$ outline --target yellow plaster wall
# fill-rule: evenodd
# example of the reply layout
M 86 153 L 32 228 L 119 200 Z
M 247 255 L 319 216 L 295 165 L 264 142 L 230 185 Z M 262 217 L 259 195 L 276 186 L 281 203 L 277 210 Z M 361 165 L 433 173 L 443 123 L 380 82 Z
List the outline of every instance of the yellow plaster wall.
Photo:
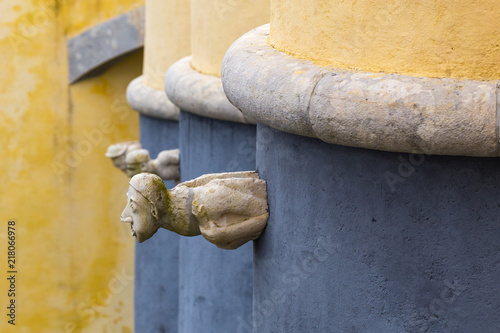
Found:
M 100 1 L 100 7 L 74 7 L 53 1 L 4 0 L 0 4 L 0 120 L 0 154 L 5 159 L 0 168 L 0 252 L 4 254 L 0 261 L 1 276 L 5 276 L 7 269 L 7 221 L 13 218 L 17 223 L 17 280 L 16 291 L 17 319 L 15 328 L 7 323 L 6 310 L 1 311 L 0 332 L 32 332 L 36 333 L 81 332 L 116 332 L 127 333 L 133 331 L 133 255 L 134 243 L 129 231 L 118 220 L 123 204 L 128 181 L 126 176 L 114 168 L 104 154 L 108 144 L 138 138 L 138 116 L 126 105 L 125 92 L 127 84 L 141 73 L 142 56 L 139 52 L 126 58 L 100 76 L 69 86 L 65 32 L 73 11 L 82 11 L 77 16 L 100 17 L 95 11 L 107 5 L 109 15 L 121 13 L 122 6 L 111 9 L 118 1 Z M 6 308 L 8 284 L 5 278 L 0 278 L 0 307 Z M 97 21 L 93 19 L 86 23 L 94 25 Z
M 70 297 L 76 311 L 72 313 L 83 332 L 119 332 L 128 333 L 133 331 L 133 299 L 134 241 L 128 228 L 118 221 L 125 202 L 124 195 L 128 187 L 129 179 L 110 162 L 104 155 L 108 146 L 117 142 L 138 139 L 138 114 L 130 109 L 127 105 L 124 93 L 129 82 L 140 74 L 142 62 L 142 52 L 137 52 L 118 63 L 101 76 L 86 80 L 71 86 L 71 128 L 70 151 L 77 152 L 81 160 L 72 170 L 68 181 L 70 201 L 69 205 L 72 234 L 76 236 L 72 242 L 71 284 L 76 287 Z M 73 212 L 78 212 L 77 217 L 72 219 Z
M 66 33 L 71 37 L 80 33 L 86 30 L 90 27 L 97 25 L 118 15 L 120 15 L 144 5 L 145 0 L 52 0 L 57 3 L 61 3 L 67 10 L 68 19 L 66 21 Z
M 321 65 L 327 65 L 343 69 L 356 69 L 364 71 L 398 73 L 418 76 L 468 78 L 490 80 L 500 78 L 500 7 L 497 0 L 422 0 L 412 1 L 390 0 L 351 0 L 347 1 L 333 0 L 272 0 L 270 44 L 278 49 L 298 57 L 312 60 Z
M 191 64 L 193 68 L 205 74 L 220 76 L 222 62 L 224 55 L 231 44 L 242 35 L 252 29 L 264 24 L 269 23 L 270 15 L 270 0 L 256 0 L 252 1 L 236 0 L 191 0 L 191 29 L 192 33 L 191 37 L 192 59 Z

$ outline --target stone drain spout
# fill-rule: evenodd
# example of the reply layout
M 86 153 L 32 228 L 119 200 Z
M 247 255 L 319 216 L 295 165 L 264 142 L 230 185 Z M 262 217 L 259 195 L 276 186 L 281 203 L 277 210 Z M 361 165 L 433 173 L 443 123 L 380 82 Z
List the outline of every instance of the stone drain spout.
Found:
M 145 241 L 153 236 L 159 228 L 164 228 L 184 236 L 192 236 L 201 235 L 210 242 L 223 249 L 235 249 L 249 241 L 257 239 L 265 227 L 269 216 L 267 200 L 266 182 L 260 178 L 256 172 L 242 172 L 208 174 L 179 184 L 171 190 L 167 190 L 162 180 L 159 176 L 149 173 L 141 173 L 132 177 L 127 195 L 128 201 L 120 220 L 125 223 L 130 223 L 132 235 L 140 242 Z

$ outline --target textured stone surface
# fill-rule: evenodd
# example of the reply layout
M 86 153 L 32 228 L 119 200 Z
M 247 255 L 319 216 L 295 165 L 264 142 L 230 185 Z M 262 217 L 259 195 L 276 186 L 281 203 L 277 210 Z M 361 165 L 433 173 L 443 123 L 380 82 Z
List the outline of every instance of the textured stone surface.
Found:
M 218 249 L 200 236 L 196 237 L 182 237 L 180 243 L 180 263 L 179 332 L 188 333 L 211 332 L 237 332 L 237 327 L 242 319 L 251 317 L 252 305 L 252 244 L 248 243 L 233 251 Z M 180 112 L 181 181 L 189 180 L 207 173 L 255 170 L 255 126 L 221 121 L 199 117 L 188 113 Z
M 134 298 L 135 316 L 135 332 L 177 332 L 178 322 L 179 268 L 178 264 L 179 248 L 179 235 L 165 230 L 160 230 L 150 241 L 136 245 L 135 270 L 135 294 Z M 177 122 L 163 120 L 140 116 L 140 138 L 142 143 L 152 154 L 156 154 L 165 149 L 178 147 L 179 143 L 178 137 L 179 133 Z M 175 186 L 174 180 L 164 182 L 169 189 Z
M 73 83 L 104 64 L 114 59 L 127 53 L 143 47 L 144 43 L 144 6 L 128 13 L 116 17 L 94 27 L 85 32 L 70 39 L 67 41 L 69 74 L 70 83 Z
M 315 332 L 365 332 L 376 333 L 399 332 L 456 332 L 461 333 L 478 332 L 495 333 L 500 331 L 500 219 L 500 159 L 402 154 L 330 145 L 315 139 L 284 133 L 259 124 L 257 135 L 257 166 L 261 178 L 267 181 L 270 215 L 267 228 L 255 243 L 254 260 L 254 332 L 283 332 L 292 333 Z M 240 332 L 250 332 L 242 322 Z
M 130 177 L 142 172 L 147 172 L 156 174 L 164 180 L 180 180 L 180 159 L 179 161 L 180 155 L 179 149 L 174 149 L 161 151 L 156 159 L 151 159 L 149 151 L 146 149 L 142 149 L 141 143 L 137 141 L 132 141 L 114 144 L 108 147 L 106 157 L 110 158 L 114 166 L 122 171 Z
M 214 177 L 204 185 L 193 188 L 192 212 L 199 224 L 200 231 L 203 237 L 220 248 L 227 249 L 235 249 L 248 242 L 257 239 L 265 227 L 269 216 L 265 181 L 261 180 L 256 172 L 238 172 L 236 173 L 223 173 L 207 175 L 205 177 Z
M 228 100 L 245 114 L 259 122 L 287 132 L 314 137 L 315 135 L 309 121 L 308 108 L 310 99 L 319 80 L 328 73 L 328 69 L 315 66 L 312 62 L 299 60 L 272 49 L 266 42 L 269 32 L 269 24 L 251 31 L 240 38 L 230 47 L 225 56 L 222 67 L 222 84 Z
M 161 151 L 156 159 L 151 159 L 149 151 L 145 149 L 137 149 L 126 155 L 126 164 L 127 168 L 126 172 L 129 177 L 131 177 L 142 172 L 154 173 L 164 180 L 180 180 L 180 154 L 179 149 L 173 149 Z
M 170 101 L 166 95 L 164 90 L 158 90 L 145 85 L 143 81 L 143 75 L 131 81 L 129 85 L 128 85 L 126 94 L 128 103 L 132 108 L 140 113 L 148 116 L 170 120 L 178 120 L 179 114 L 179 108 Z
M 138 141 L 130 141 L 126 142 L 122 142 L 110 145 L 107 150 L 105 156 L 111 159 L 114 166 L 119 169 L 125 173 L 127 173 L 127 167 L 126 158 L 128 154 L 133 151 L 138 149 L 142 149 L 142 144 Z
M 443 155 L 488 156 L 499 156 L 498 82 L 410 77 L 410 76 L 341 71 L 318 66 L 309 61 L 291 57 L 272 48 L 266 43 L 269 29 L 269 24 L 250 31 L 233 44 L 225 56 L 222 71 L 223 86 L 228 99 L 246 115 L 275 128 L 286 132 L 319 138 L 329 143 L 389 151 Z
M 168 97 L 172 102 L 183 110 L 197 115 L 220 120 L 244 123 L 256 123 L 247 118 L 235 107 L 227 100 L 222 87 L 221 79 L 218 77 L 201 73 L 192 68 L 190 64 L 191 57 L 185 57 L 174 64 L 170 67 L 165 76 L 165 90 Z
M 309 108 L 311 124 L 317 136 L 327 142 L 350 146 L 382 150 L 445 155 L 498 156 L 496 101 L 496 84 L 491 82 L 478 82 L 443 79 L 412 78 L 395 75 L 385 75 L 338 73 L 326 76 L 319 82 L 311 99 Z
M 259 179 L 257 172 L 252 171 L 206 174 L 189 181 L 183 182 L 170 190 L 166 188 L 160 176 L 154 172 L 149 171 L 138 173 L 132 177 L 127 194 L 127 204 L 121 215 L 121 222 L 130 223 L 131 233 L 141 243 L 150 238 L 161 228 L 186 236 L 196 236 L 201 234 L 207 240 L 220 248 L 231 250 L 236 249 L 248 242 L 257 239 L 266 225 L 268 217 L 268 208 L 265 181 Z M 132 152 L 127 156 L 127 164 L 129 168 L 129 175 L 139 168 L 130 168 L 130 157 L 147 150 L 140 149 Z

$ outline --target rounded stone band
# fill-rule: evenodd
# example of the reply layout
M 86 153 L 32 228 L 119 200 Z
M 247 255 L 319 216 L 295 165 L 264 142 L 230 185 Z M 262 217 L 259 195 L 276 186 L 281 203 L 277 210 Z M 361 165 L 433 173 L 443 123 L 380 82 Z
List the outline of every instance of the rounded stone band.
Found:
M 169 99 L 182 110 L 199 116 L 226 121 L 236 122 L 250 124 L 255 124 L 255 121 L 246 117 L 235 107 L 229 102 L 224 93 L 222 86 L 221 79 L 218 77 L 201 73 L 191 67 L 191 57 L 188 56 L 173 64 L 166 73 L 164 83 L 165 91 Z
M 328 143 L 386 151 L 443 155 L 490 157 L 500 156 L 499 130 L 500 108 L 500 81 L 484 81 L 438 78 L 415 77 L 402 75 L 340 70 L 319 66 L 310 61 L 296 58 L 276 50 L 267 44 L 269 29 L 269 23 L 249 32 L 237 40 L 226 53 L 222 67 L 222 82 L 225 93 L 230 102 L 248 117 L 282 131 L 305 136 L 318 138 Z
M 176 121 L 179 119 L 179 108 L 170 101 L 167 97 L 164 90 L 160 90 L 149 87 L 143 83 L 143 76 L 140 76 L 130 82 L 127 88 L 126 95 L 128 103 L 131 108 L 144 115 L 152 117 Z

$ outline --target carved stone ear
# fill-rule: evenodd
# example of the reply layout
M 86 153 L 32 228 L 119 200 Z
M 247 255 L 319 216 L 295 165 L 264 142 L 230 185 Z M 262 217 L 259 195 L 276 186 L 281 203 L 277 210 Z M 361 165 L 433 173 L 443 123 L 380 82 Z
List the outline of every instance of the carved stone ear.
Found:
M 158 212 L 156 206 L 150 203 L 151 209 L 151 215 L 156 219 L 158 219 Z

